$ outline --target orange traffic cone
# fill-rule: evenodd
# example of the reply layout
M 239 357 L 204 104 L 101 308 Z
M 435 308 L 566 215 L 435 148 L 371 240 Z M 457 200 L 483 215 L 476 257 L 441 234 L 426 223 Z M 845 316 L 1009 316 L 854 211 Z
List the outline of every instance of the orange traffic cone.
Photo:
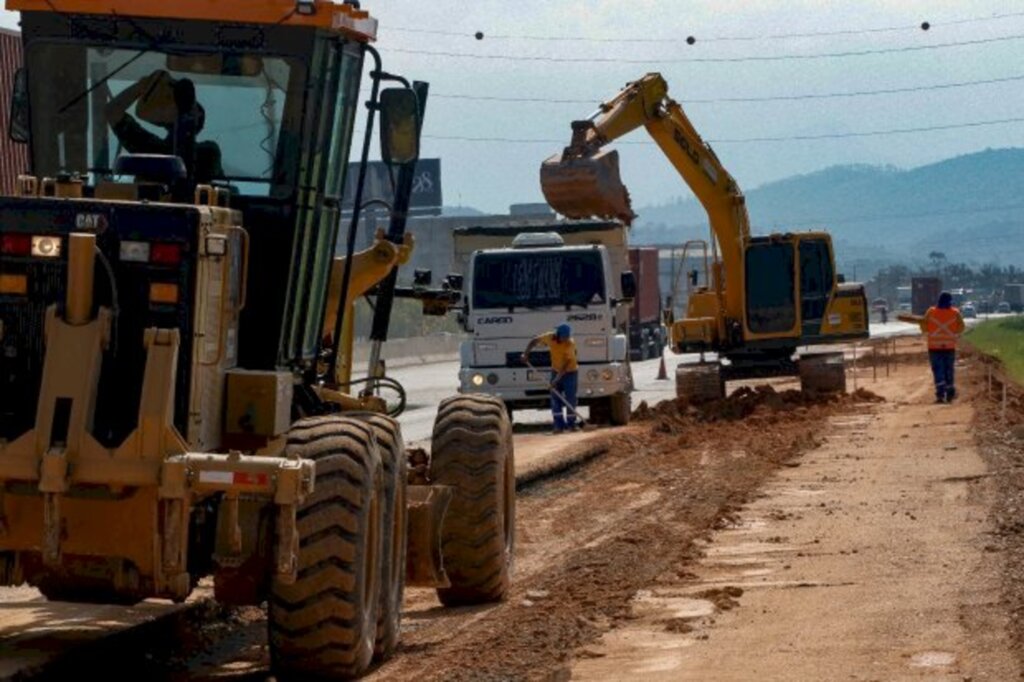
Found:
M 657 380 L 668 380 L 668 379 L 664 354 L 662 354 L 660 364 Z

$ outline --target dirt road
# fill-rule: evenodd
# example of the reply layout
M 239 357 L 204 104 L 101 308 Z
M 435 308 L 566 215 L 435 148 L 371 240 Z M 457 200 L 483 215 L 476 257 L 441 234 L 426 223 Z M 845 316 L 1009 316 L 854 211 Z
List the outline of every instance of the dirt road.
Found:
M 930 385 L 920 366 L 878 386 L 889 402 L 863 414 L 835 416 L 828 423 L 824 445 L 802 456 L 799 466 L 774 477 L 757 499 L 705 545 L 692 579 L 662 581 L 639 594 L 632 607 L 637 619 L 605 636 L 591 655 L 573 663 L 573 680 L 894 680 L 903 679 L 1010 680 L 1019 677 L 1007 636 L 1007 614 L 1000 603 L 1000 558 L 991 549 L 990 511 L 996 490 L 971 433 L 973 408 L 969 404 L 933 405 Z
M 977 417 L 991 411 L 970 399 L 951 406 L 931 405 L 927 372 L 919 347 L 913 364 L 902 364 L 892 378 L 870 382 L 871 370 L 860 370 L 861 392 L 838 400 L 808 400 L 784 380 L 759 389 L 739 388 L 726 402 L 700 409 L 671 402 L 638 410 L 636 427 L 616 434 L 588 434 L 577 447 L 596 456 L 580 467 L 534 482 L 519 495 L 517 564 L 512 596 L 501 605 L 443 610 L 430 590 L 408 590 L 401 647 L 396 657 L 370 674 L 370 680 L 886 680 L 899 679 L 1006 680 L 1019 678 L 1016 654 L 1024 637 L 1009 619 L 1012 608 L 1024 614 L 1024 550 L 1020 550 L 1023 526 L 1004 505 L 1024 502 L 999 471 L 1016 471 L 1024 462 L 1004 433 L 985 445 L 994 425 Z M 263 611 L 245 608 L 189 623 L 169 642 L 120 652 L 118 662 L 93 660 L 107 672 L 170 680 L 269 679 Z M 553 438 L 537 435 L 521 439 L 516 451 L 525 469 L 559 471 Z

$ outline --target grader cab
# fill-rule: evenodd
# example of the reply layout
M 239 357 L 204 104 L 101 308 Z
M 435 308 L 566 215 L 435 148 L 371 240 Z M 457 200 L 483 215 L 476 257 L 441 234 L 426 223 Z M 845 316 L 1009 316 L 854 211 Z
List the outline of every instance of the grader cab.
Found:
M 354 251 L 364 173 L 360 170 L 354 211 L 343 234 L 341 199 L 366 61 L 370 61 L 369 108 L 361 162 L 364 169 L 378 117 L 384 158 L 397 171 L 416 162 L 423 100 L 405 79 L 386 73 L 372 45 L 378 24 L 356 4 L 317 0 L 266 0 L 262 2 L 110 0 L 7 0 L 7 9 L 21 11 L 25 67 L 14 81 L 11 135 L 29 146 L 31 170 L 19 179 L 17 196 L 0 197 L 0 585 L 30 584 L 57 600 L 132 603 L 151 597 L 184 601 L 202 577 L 213 575 L 216 599 L 229 604 L 269 604 L 269 638 L 276 674 L 293 679 L 352 677 L 395 650 L 405 583 L 436 587 L 443 604 L 501 600 L 508 586 L 514 531 L 514 478 L 510 423 L 501 404 L 485 396 L 453 396 L 438 411 L 427 485 L 409 485 L 402 430 L 376 396 L 351 391 L 352 301 L 404 263 L 412 243 L 394 231 L 361 253 Z

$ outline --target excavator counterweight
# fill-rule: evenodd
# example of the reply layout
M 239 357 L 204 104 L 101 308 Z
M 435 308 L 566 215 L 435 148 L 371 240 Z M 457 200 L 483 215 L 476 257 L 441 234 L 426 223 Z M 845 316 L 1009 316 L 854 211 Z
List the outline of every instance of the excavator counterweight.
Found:
M 583 219 L 593 217 L 608 219 L 617 219 L 628 225 L 636 217 L 632 210 L 628 191 L 620 177 L 618 152 L 614 150 L 601 150 L 595 153 L 578 156 L 571 156 L 564 152 L 553 156 L 542 163 L 540 173 L 542 191 L 548 203 L 558 212 L 570 219 Z

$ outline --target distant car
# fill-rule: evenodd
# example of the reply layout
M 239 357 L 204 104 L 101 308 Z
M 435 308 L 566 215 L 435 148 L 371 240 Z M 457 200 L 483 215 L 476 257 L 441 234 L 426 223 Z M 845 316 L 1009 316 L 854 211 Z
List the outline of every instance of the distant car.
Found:
M 962 316 L 965 318 L 977 318 L 977 310 L 973 304 L 967 303 L 961 310 Z
M 1012 311 L 1009 302 L 1003 301 L 998 304 L 996 310 L 997 313 L 1011 313 Z

